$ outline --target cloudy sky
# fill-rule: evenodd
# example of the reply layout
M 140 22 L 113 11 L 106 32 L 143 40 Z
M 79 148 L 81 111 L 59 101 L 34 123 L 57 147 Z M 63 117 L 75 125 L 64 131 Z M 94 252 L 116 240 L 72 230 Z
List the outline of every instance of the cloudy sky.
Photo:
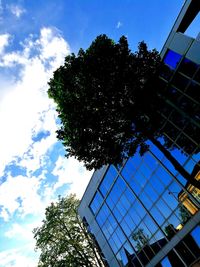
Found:
M 180 0 L 155 0 L 151 1 L 147 0 L 42 0 L 0 0 L 0 141 L 0 267 L 36 267 L 38 256 L 34 251 L 34 242 L 32 234 L 32 229 L 40 224 L 44 216 L 45 207 L 52 201 L 56 199 L 59 194 L 64 196 L 72 192 L 81 197 L 92 173 L 85 170 L 81 164 L 72 158 L 67 160 L 64 156 L 64 148 L 56 139 L 55 133 L 58 123 L 54 103 L 47 96 L 47 83 L 54 70 L 62 64 L 65 56 L 72 52 L 76 53 L 80 47 L 87 48 L 93 39 L 99 34 L 105 33 L 110 37 L 117 41 L 122 34 L 127 36 L 132 50 L 136 50 L 138 41 L 144 40 L 148 43 L 150 48 L 156 48 L 160 50 L 179 11 L 184 1 Z

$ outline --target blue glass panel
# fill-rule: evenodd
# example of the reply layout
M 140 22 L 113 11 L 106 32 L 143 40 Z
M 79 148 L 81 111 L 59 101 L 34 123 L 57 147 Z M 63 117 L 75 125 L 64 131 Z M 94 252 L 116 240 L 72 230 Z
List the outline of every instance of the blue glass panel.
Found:
M 130 208 L 131 204 L 127 198 L 126 198 L 125 194 L 123 194 L 120 199 L 120 201 L 126 210 L 126 211 Z
M 200 226 L 197 226 L 191 233 L 192 236 L 196 242 L 200 249 Z
M 143 191 L 141 195 L 139 197 L 142 202 L 147 209 L 150 209 L 153 204 L 152 202 L 145 192 Z
M 119 253 L 120 253 L 121 257 L 122 266 L 125 266 L 123 267 L 127 266 L 128 260 L 127 256 L 123 248 L 122 248 Z
M 99 187 L 99 189 L 103 196 L 105 197 L 108 192 L 110 189 L 117 175 L 117 172 L 115 168 L 111 165 L 108 170 L 102 182 Z
M 153 207 L 150 212 L 156 222 L 160 225 L 164 222 L 164 218 L 161 214 L 159 210 L 155 207 Z
M 113 213 L 117 221 L 120 222 L 122 219 L 122 215 L 118 208 L 116 206 L 113 210 Z
M 124 193 L 124 194 L 132 206 L 133 202 L 134 204 L 135 198 L 135 197 L 131 190 L 128 188 L 127 188 Z
M 131 225 L 129 223 L 128 225 L 124 219 L 120 224 L 123 230 L 128 237 L 132 232 L 132 231 L 129 226 Z
M 125 217 L 124 219 L 131 229 L 133 230 L 137 224 L 140 224 L 138 223 L 142 220 L 141 219 L 135 211 L 133 206 L 129 211 L 129 212 Z
M 112 237 L 108 240 L 108 241 L 114 253 L 116 253 L 118 250 L 118 248 L 115 242 Z
M 112 226 L 112 233 L 114 230 L 117 226 L 117 222 L 112 214 L 110 214 L 110 216 L 108 218 L 109 221 L 111 226 Z
M 120 227 L 118 226 L 116 230 L 115 231 L 115 232 L 117 235 L 122 245 L 126 240 L 126 238 Z
M 146 216 L 145 217 L 144 222 L 148 227 L 152 234 L 154 234 L 158 229 L 158 227 L 149 215 L 148 215 Z
M 117 231 L 115 231 L 112 236 L 113 239 L 116 245 L 117 249 L 118 250 L 122 245 L 122 243 L 119 237 L 116 232 Z
M 164 58 L 164 62 L 168 65 L 170 66 L 174 69 L 176 69 L 177 66 L 180 61 L 182 56 L 179 54 L 171 50 L 167 50 L 169 51 L 167 52 Z
M 165 189 L 164 185 L 163 184 L 163 180 L 162 181 L 161 183 L 160 179 L 166 179 L 165 178 L 165 175 L 163 178 L 163 173 L 166 174 L 166 172 L 164 172 L 163 171 L 162 176 L 153 175 L 150 180 L 150 183 L 154 190 L 154 192 L 155 190 L 157 194 L 161 195 Z M 170 180 L 171 182 L 171 179 Z
M 108 203 L 110 208 L 113 209 L 114 206 L 118 201 L 121 194 L 121 191 L 119 187 L 119 183 L 117 181 L 122 178 L 118 178 L 113 187 L 112 188 L 112 189 L 107 197 L 107 198 L 106 202 Z
M 103 202 L 103 198 L 99 192 L 97 191 L 90 205 L 90 208 L 95 215 Z
M 107 226 L 107 222 L 103 225 L 102 230 L 103 232 L 107 240 L 108 240 L 111 234 L 110 235 L 108 224 Z
M 117 206 L 118 209 L 123 217 L 125 216 L 123 215 L 125 215 L 127 210 L 126 209 L 122 204 L 121 201 L 119 201 L 116 206 Z
M 155 190 L 153 188 L 150 184 L 151 183 L 148 183 L 144 191 L 152 202 L 154 203 L 158 198 L 159 197 Z
M 97 220 L 100 225 L 101 227 L 102 225 L 102 223 L 103 225 L 106 219 L 107 219 L 110 214 L 110 211 L 105 203 L 104 203 L 98 214 L 96 218 L 97 218 Z
M 158 199 L 160 200 L 156 203 L 156 205 L 162 213 L 167 219 L 168 215 L 169 217 L 172 211 L 171 210 L 162 199 Z
M 165 257 L 161 262 L 162 267 L 172 267 L 172 266 L 168 258 L 169 257 Z

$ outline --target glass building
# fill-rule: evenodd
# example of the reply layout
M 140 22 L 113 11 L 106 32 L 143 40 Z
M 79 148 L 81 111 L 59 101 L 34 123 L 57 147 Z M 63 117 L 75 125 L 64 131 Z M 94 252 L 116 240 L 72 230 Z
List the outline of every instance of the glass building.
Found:
M 161 266 L 166 267 L 175 266 L 200 266 L 200 190 L 186 180 L 174 166 L 156 146 L 149 141 L 149 150 L 142 158 L 138 153 L 124 162 L 122 166 L 105 166 L 95 172 L 90 181 L 79 206 L 79 213 L 85 222 L 90 232 L 99 246 L 106 266 L 114 267 L 123 266 L 129 267 L 146 266 Z M 184 34 L 200 10 L 200 1 L 186 0 L 161 53 L 165 65 L 160 76 L 160 86 L 163 96 L 163 108 L 160 115 L 163 120 L 162 128 L 165 135 L 158 141 L 167 143 L 171 154 L 194 180 L 200 180 L 200 45 L 200 41 Z

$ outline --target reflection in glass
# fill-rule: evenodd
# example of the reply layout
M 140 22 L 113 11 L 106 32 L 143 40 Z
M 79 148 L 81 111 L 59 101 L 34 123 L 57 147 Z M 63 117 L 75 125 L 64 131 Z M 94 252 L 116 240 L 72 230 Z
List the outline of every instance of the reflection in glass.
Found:
M 172 265 L 171 265 L 169 260 L 168 257 L 165 257 L 161 262 L 162 267 L 172 267 Z
M 117 172 L 115 168 L 111 165 L 108 170 L 102 182 L 99 187 L 99 189 L 103 196 L 105 197 L 109 190 L 110 190 L 111 186 L 113 183 L 117 175 Z
M 164 58 L 164 63 L 170 66 L 171 68 L 176 69 L 177 66 L 180 61 L 182 56 L 179 54 L 171 50 L 168 50 Z
M 198 225 L 191 233 L 191 234 L 193 238 L 196 242 L 196 243 L 200 249 L 200 226 Z
M 97 191 L 90 205 L 90 208 L 95 215 L 103 202 L 103 198 L 99 192 Z

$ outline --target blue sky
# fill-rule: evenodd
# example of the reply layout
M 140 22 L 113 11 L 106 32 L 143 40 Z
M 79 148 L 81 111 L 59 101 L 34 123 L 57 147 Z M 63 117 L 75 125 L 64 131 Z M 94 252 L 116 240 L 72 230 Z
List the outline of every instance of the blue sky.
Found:
M 92 173 L 85 170 L 82 165 L 74 159 L 65 159 L 63 146 L 56 140 L 57 118 L 54 103 L 46 97 L 47 83 L 54 70 L 62 64 L 65 56 L 71 52 L 77 53 L 80 47 L 87 48 L 97 35 L 104 33 L 116 41 L 123 35 L 127 35 L 131 50 L 136 50 L 138 42 L 144 40 L 148 43 L 150 48 L 161 49 L 164 42 L 184 1 L 180 0 L 170 0 L 166 1 L 160 0 L 108 0 L 18 0 L 0 0 L 0 122 L 1 126 L 0 137 L 0 267 L 37 267 L 37 255 L 34 251 L 34 242 L 32 234 L 32 229 L 40 224 L 44 216 L 45 207 L 59 195 L 65 195 L 72 192 L 81 197 Z

